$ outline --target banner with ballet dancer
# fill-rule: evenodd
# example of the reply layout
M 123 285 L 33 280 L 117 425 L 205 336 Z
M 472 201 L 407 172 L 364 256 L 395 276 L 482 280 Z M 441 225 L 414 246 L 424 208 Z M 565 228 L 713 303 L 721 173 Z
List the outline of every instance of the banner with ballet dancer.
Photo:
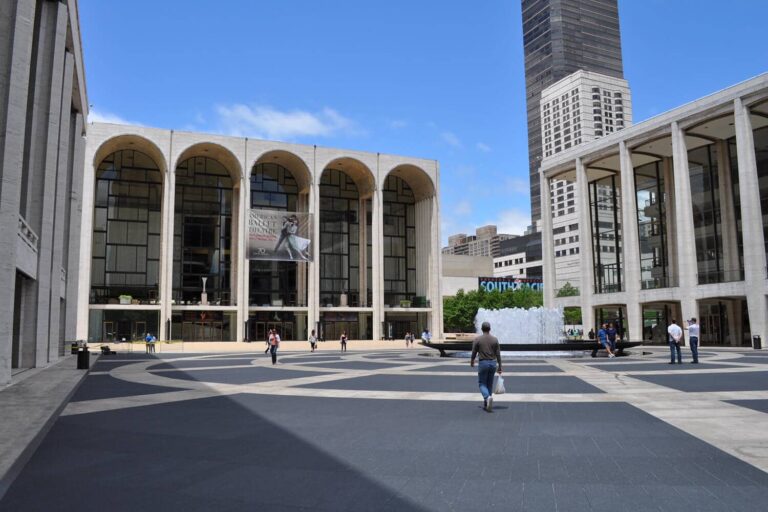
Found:
M 307 213 L 252 209 L 248 213 L 248 244 L 247 253 L 249 259 L 257 260 L 308 261 L 312 261 L 312 214 Z

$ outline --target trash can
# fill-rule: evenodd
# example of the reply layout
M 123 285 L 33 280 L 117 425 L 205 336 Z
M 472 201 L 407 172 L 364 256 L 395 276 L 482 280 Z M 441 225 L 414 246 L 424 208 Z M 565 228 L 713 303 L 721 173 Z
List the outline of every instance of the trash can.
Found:
M 752 343 L 753 349 L 761 349 L 762 347 L 761 341 L 761 337 L 758 335 L 754 335 L 752 338 Z
M 84 347 L 79 350 L 77 354 L 77 369 L 84 370 L 89 369 L 89 362 L 90 353 L 88 349 Z
M 79 343 L 77 342 L 72 342 L 71 345 L 71 354 L 73 355 L 78 353 L 79 347 Z

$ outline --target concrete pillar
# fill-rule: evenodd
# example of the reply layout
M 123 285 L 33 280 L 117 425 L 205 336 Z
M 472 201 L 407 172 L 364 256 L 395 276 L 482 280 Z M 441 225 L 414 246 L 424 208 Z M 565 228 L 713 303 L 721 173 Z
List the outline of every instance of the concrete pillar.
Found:
M 622 227 L 621 233 L 622 241 L 622 255 L 624 275 L 624 289 L 628 298 L 626 306 L 627 310 L 627 318 L 626 322 L 629 336 L 635 339 L 642 339 L 642 314 L 641 307 L 637 298 L 639 294 L 641 273 L 639 254 L 639 238 L 637 218 L 637 199 L 634 176 L 634 169 L 630 152 L 625 141 L 621 141 L 619 145 L 620 152 Z
M 753 130 L 749 110 L 739 98 L 734 103 L 735 125 L 736 136 L 743 239 L 745 281 L 750 284 L 747 288 L 747 304 L 749 315 L 751 335 L 759 335 L 765 341 L 766 335 L 768 304 L 765 293 L 766 281 L 766 260 L 759 186 Z
M 57 158 L 55 165 L 54 204 L 52 223 L 53 229 L 52 245 L 53 251 L 51 259 L 50 316 L 48 327 L 49 349 L 49 361 L 56 361 L 63 347 L 63 334 L 61 324 L 63 313 L 61 287 L 64 269 L 63 265 L 64 237 L 67 221 L 65 217 L 65 203 L 68 199 L 67 189 L 67 182 L 69 166 L 69 159 L 72 101 L 72 97 L 74 66 L 74 55 L 65 50 L 60 105 L 60 110 L 57 116 L 59 120 L 59 131 L 56 144 Z
M 730 159 L 728 157 L 728 142 L 721 140 L 716 143 L 717 155 L 718 192 L 720 205 L 721 227 L 721 241 L 723 253 L 723 268 L 725 280 L 729 281 L 737 278 L 738 271 L 740 267 L 739 252 L 737 234 L 737 226 L 734 196 L 734 190 L 731 175 Z
M 575 192 L 578 211 L 580 250 L 580 301 L 582 317 L 582 324 L 587 333 L 594 325 L 593 297 L 594 293 L 594 261 L 593 252 L 594 248 L 591 229 L 591 216 L 589 194 L 589 183 L 585 167 L 581 158 L 576 158 L 576 177 Z
M 674 221 L 676 233 L 675 244 L 677 255 L 677 268 L 673 270 L 679 278 L 680 302 L 683 317 L 696 310 L 696 302 L 693 292 L 697 286 L 697 267 L 695 237 L 693 217 L 688 156 L 684 132 L 675 121 L 671 126 L 673 154 L 673 164 L 675 204 L 675 217 Z
M 237 222 L 237 251 L 236 255 L 237 277 L 231 294 L 237 304 L 237 320 L 236 341 L 240 342 L 246 339 L 245 323 L 249 316 L 247 291 L 249 280 L 249 262 L 247 252 L 248 222 L 247 213 L 250 207 L 250 185 L 249 172 L 247 169 L 245 175 L 240 177 L 240 185 L 237 191 L 238 197 Z
M 168 168 L 164 178 L 164 199 L 161 211 L 162 215 L 162 222 L 160 276 L 159 280 L 161 304 L 161 324 L 159 329 L 164 337 L 173 338 L 172 330 L 167 327 L 172 320 L 173 298 L 173 272 L 175 213 L 175 163 L 171 160 L 173 153 L 173 143 L 174 135 L 171 131 L 168 154 Z
M 377 185 L 371 198 L 372 208 L 372 302 L 373 311 L 372 318 L 372 336 L 374 340 L 381 338 L 381 329 L 382 323 L 385 319 L 384 311 L 383 280 L 383 219 L 382 212 L 383 204 L 381 191 Z
M 66 55 L 65 46 L 68 16 L 67 5 L 57 2 L 42 4 L 45 11 L 44 18 L 49 25 L 45 31 L 41 31 L 35 85 L 35 107 L 40 114 L 37 118 L 39 131 L 43 136 L 36 151 L 35 174 L 31 189 L 27 197 L 27 213 L 40 237 L 37 283 L 36 366 L 45 366 L 57 357 L 52 358 L 51 339 L 52 320 L 58 321 L 59 301 L 54 299 L 60 286 L 60 268 L 53 270 L 54 263 L 60 260 L 60 255 L 54 254 L 55 216 L 58 159 L 59 149 L 60 116 L 64 83 L 65 59 Z M 49 88 L 42 87 L 38 96 L 38 85 L 42 85 L 41 80 L 49 80 Z M 40 51 L 45 38 L 45 51 Z
M 316 154 L 313 153 L 312 167 L 311 172 L 312 176 L 312 180 L 309 191 L 309 210 L 313 215 L 313 240 L 312 247 L 313 259 L 309 269 L 308 298 L 308 330 L 316 329 L 316 323 L 320 321 L 320 229 L 320 183 L 322 175 L 322 170 L 318 171 L 316 164 Z M 315 332 L 318 336 L 320 332 Z
M 440 216 L 438 195 L 437 194 L 430 199 L 432 207 L 430 222 L 431 231 L 432 235 L 431 244 L 428 248 L 430 265 L 428 274 L 430 282 L 430 293 L 428 296 L 432 309 L 432 321 L 431 330 L 434 340 L 439 340 L 444 337 L 443 330 L 443 307 L 441 287 L 442 271 L 442 263 L 440 247 Z
M 542 246 L 544 293 L 544 307 L 553 307 L 555 290 L 555 268 L 554 245 L 551 199 L 549 180 L 544 174 L 540 172 L 540 176 L 542 233 Z M 587 239 L 591 240 L 591 236 Z
M 673 164 L 671 158 L 665 157 L 662 161 L 661 171 L 663 176 L 665 197 L 664 202 L 665 215 L 664 220 L 667 237 L 667 241 L 666 245 L 667 249 L 668 266 L 667 271 L 670 278 L 670 285 L 676 286 L 678 278 L 677 271 L 678 266 L 677 247 L 672 241 L 677 239 L 677 228 L 675 220 L 676 197 L 674 190 Z
M 4 62 L 0 73 L 0 131 L 3 135 L 0 139 L 0 173 L 2 180 L 0 193 L 0 241 L 16 240 L 19 223 L 20 198 L 24 152 L 29 78 L 36 2 L 32 0 L 19 0 L 15 2 L 0 2 L 0 33 L 4 34 L 0 43 L 0 61 Z M 0 304 L 0 318 L 10 319 L 0 323 L 0 386 L 11 380 L 13 322 L 14 304 L 16 277 L 16 243 L 0 243 L 0 282 L 5 298 Z M 21 308 L 26 307 L 26 302 L 22 297 Z
M 72 151 L 71 172 L 71 178 L 69 193 L 69 236 L 70 240 L 68 249 L 69 253 L 68 258 L 66 298 L 67 309 L 66 314 L 67 319 L 65 340 L 78 340 L 77 331 L 78 299 L 79 283 L 81 279 L 90 282 L 90 276 L 80 269 L 80 263 L 81 240 L 90 239 L 90 232 L 85 232 L 82 228 L 81 223 L 83 203 L 82 198 L 84 192 L 83 183 L 85 140 L 83 135 L 84 125 L 84 119 L 82 113 L 76 113 L 75 117 L 73 138 L 74 146 Z

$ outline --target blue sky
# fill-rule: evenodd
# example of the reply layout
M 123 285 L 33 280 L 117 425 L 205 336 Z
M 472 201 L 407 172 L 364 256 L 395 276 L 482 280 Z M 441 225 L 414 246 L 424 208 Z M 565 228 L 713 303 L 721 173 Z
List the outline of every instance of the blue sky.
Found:
M 130 1 L 80 0 L 81 26 L 92 120 L 121 121 L 165 128 L 195 130 L 439 159 L 441 169 L 442 237 L 494 222 L 504 232 L 521 233 L 530 220 L 528 188 L 524 74 L 519 0 L 226 0 L 134 0 Z M 763 22 L 768 18 L 768 1 L 754 0 L 619 0 L 625 76 L 632 90 L 635 123 L 768 70 Z

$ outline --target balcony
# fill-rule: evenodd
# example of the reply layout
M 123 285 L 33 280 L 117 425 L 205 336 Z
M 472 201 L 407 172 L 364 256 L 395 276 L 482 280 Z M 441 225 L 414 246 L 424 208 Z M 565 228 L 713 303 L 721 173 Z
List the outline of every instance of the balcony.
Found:
M 733 269 L 731 270 L 714 270 L 701 273 L 697 273 L 697 280 L 699 285 L 708 284 L 713 284 L 743 281 L 744 279 L 744 269 Z
M 641 280 L 641 289 L 646 290 L 654 289 L 673 288 L 679 286 L 679 282 L 677 276 L 659 276 Z
M 23 217 L 19 214 L 18 221 L 18 234 L 27 245 L 36 253 L 38 252 L 39 237 L 34 231 L 27 223 Z

